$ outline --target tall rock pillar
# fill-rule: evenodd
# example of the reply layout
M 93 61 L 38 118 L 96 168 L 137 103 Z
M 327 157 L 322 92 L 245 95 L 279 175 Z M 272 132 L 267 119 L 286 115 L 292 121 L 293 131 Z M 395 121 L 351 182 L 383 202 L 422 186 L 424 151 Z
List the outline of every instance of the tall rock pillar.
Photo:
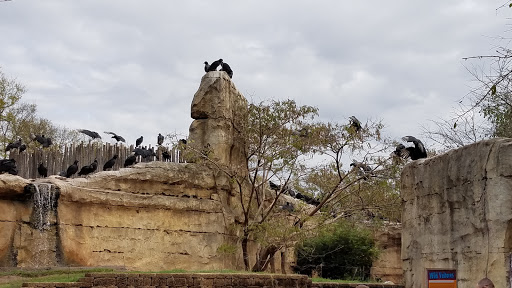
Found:
M 208 150 L 211 152 L 210 157 L 222 165 L 225 165 L 234 169 L 244 169 L 238 171 L 245 171 L 247 168 L 246 151 L 246 142 L 243 134 L 244 128 L 247 123 L 247 115 L 248 103 L 244 96 L 238 91 L 229 77 L 225 72 L 219 71 L 213 71 L 205 74 L 202 78 L 200 86 L 198 90 L 195 94 L 191 106 L 191 116 L 194 120 L 189 129 L 189 134 L 188 145 L 199 151 L 204 150 Z

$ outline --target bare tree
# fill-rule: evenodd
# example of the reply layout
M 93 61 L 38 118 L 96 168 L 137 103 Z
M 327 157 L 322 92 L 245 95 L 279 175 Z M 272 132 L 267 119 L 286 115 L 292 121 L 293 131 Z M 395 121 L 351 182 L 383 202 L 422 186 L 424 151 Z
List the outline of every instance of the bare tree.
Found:
M 491 136 L 492 134 L 492 128 L 490 123 L 479 113 L 472 109 L 462 107 L 453 112 L 454 115 L 449 119 L 430 120 L 430 121 L 433 126 L 423 126 L 422 129 L 423 130 L 422 135 L 437 145 L 439 151 L 444 151 L 460 147 L 482 140 Z

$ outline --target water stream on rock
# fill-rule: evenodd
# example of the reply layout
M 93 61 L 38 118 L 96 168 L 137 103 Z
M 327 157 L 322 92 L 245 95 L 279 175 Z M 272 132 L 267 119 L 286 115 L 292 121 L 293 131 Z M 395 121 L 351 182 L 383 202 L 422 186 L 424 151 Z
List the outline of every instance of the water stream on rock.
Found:
M 30 239 L 28 239 L 27 248 L 27 253 L 32 255 L 29 262 L 29 267 L 46 267 L 55 266 L 57 261 L 57 232 L 55 224 L 55 220 L 57 205 L 58 191 L 54 185 L 49 183 L 33 183 L 33 192 L 32 196 L 33 208 L 31 219 L 31 223 L 32 231 Z
M 47 230 L 50 226 L 50 222 L 51 212 L 54 212 L 56 204 L 56 190 L 51 188 L 54 185 L 47 183 L 34 184 L 35 192 L 32 197 L 34 205 L 34 219 L 33 226 L 40 231 Z

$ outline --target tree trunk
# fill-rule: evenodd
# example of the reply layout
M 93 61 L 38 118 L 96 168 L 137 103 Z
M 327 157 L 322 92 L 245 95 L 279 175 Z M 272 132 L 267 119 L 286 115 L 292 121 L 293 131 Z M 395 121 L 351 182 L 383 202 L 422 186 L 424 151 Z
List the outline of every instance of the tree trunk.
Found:
M 275 264 L 275 259 L 274 255 L 272 255 L 269 260 L 270 264 L 271 273 L 275 274 L 276 273 Z
M 257 258 L 258 259 L 252 269 L 253 272 L 260 272 L 264 271 L 267 267 L 269 263 L 270 258 L 274 256 L 275 254 L 279 249 L 280 248 L 273 244 L 267 245 L 264 249 L 260 250 L 259 254 Z
M 281 253 L 281 272 L 282 274 L 286 274 L 286 246 L 283 251 Z
M 247 271 L 249 271 L 249 267 L 250 267 L 249 263 L 248 246 L 247 248 L 248 244 L 249 233 L 244 228 L 244 232 L 241 243 L 242 246 L 243 258 L 245 269 Z

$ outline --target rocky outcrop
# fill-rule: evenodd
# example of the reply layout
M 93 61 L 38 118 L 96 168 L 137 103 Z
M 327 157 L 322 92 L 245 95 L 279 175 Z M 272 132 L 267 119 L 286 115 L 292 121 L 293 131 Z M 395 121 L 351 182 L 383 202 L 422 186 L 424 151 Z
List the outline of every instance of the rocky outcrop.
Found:
M 30 181 L 21 177 L 9 174 L 1 174 L 0 181 L 0 199 L 10 199 L 17 198 L 23 195 L 25 191 L 24 190 L 25 186 L 30 183 Z
M 384 282 L 386 281 L 390 281 L 394 283 L 403 283 L 403 276 L 401 254 L 401 225 L 397 224 L 387 223 L 374 232 L 374 237 L 379 253 L 378 259 L 372 262 L 371 277 L 374 279 L 379 279 Z
M 56 176 L 31 181 L 15 176 L 0 174 L 0 239 L 0 266 L 29 267 L 56 266 L 118 266 L 133 270 L 154 271 L 174 269 L 198 270 L 219 269 L 244 269 L 239 239 L 241 216 L 239 193 L 234 193 L 229 180 L 224 173 L 198 161 L 198 163 L 180 163 L 158 162 L 140 163 L 130 168 L 95 173 L 85 178 L 68 179 Z M 183 148 L 185 152 L 207 148 L 216 161 L 216 167 L 223 165 L 246 174 L 245 143 L 242 133 L 247 115 L 247 102 L 224 72 L 210 72 L 204 76 L 192 104 L 192 115 L 195 119 L 191 126 L 187 145 Z M 250 262 L 255 263 L 257 243 L 249 242 Z
M 0 228 L 0 257 L 2 266 L 34 267 L 67 265 L 88 266 L 119 266 L 129 269 L 146 270 L 185 269 L 189 270 L 239 268 L 242 264 L 240 255 L 222 253 L 222 246 L 237 246 L 237 229 L 232 229 L 237 215 L 237 201 L 233 201 L 228 181 L 204 165 L 189 163 L 150 162 L 137 164 L 133 167 L 111 172 L 99 172 L 87 178 L 66 179 L 56 176 L 34 183 L 34 187 L 58 187 L 58 204 L 52 207 L 47 205 L 48 211 L 34 213 L 38 206 L 34 197 L 0 201 Z M 1 180 L 13 180 L 12 176 L 0 175 Z M 41 220 L 33 215 L 42 213 L 48 216 Z M 46 221 L 40 225 L 34 223 L 40 220 Z M 46 253 L 37 255 L 39 250 Z
M 194 120 L 189 129 L 188 145 L 192 146 L 198 151 L 204 151 L 219 163 L 236 170 L 247 170 L 246 151 L 246 144 L 243 132 L 247 119 L 247 110 L 248 106 L 247 101 L 236 88 L 227 74 L 221 71 L 213 71 L 205 74 L 202 79 L 200 86 L 193 99 L 191 107 L 191 116 Z M 194 156 L 189 154 L 189 159 Z
M 497 138 L 472 144 L 429 159 L 414 161 L 406 166 L 402 173 L 403 220 L 402 243 L 402 257 L 406 287 L 426 287 L 425 268 L 457 269 L 458 287 L 473 287 L 478 280 L 486 276 L 493 280 L 497 287 L 510 287 L 509 276 L 511 272 L 512 230 L 512 139 Z

